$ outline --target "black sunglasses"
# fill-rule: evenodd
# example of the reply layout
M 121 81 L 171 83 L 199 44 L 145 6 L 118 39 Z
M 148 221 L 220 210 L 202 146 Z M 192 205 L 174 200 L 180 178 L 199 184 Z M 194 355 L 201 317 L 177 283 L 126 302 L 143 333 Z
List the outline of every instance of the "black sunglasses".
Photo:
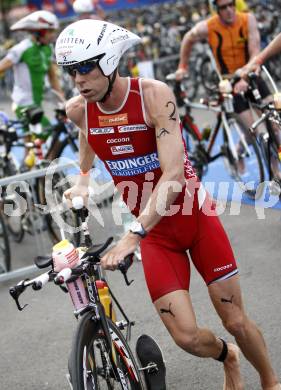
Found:
M 70 76 L 75 77 L 77 72 L 78 73 L 81 75 L 85 75 L 89 73 L 96 68 L 97 64 L 97 60 L 89 60 L 76 64 L 67 66 L 63 66 L 63 70 L 69 74 Z
M 232 1 L 232 2 L 222 5 L 221 6 L 217 5 L 217 9 L 220 11 L 226 10 L 227 8 L 231 7 L 231 8 L 235 6 L 235 1 Z

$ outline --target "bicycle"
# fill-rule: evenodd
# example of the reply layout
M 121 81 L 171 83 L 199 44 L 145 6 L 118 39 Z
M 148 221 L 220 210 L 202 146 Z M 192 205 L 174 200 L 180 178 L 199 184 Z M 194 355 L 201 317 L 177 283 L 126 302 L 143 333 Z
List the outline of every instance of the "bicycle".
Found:
M 0 274 L 10 271 L 11 267 L 11 257 L 10 246 L 7 229 L 6 226 L 3 216 L 2 211 L 0 213 Z
M 42 289 L 44 285 L 52 281 L 64 291 L 70 293 L 74 308 L 74 314 L 78 321 L 78 326 L 73 338 L 72 346 L 68 361 L 69 379 L 73 390 L 108 389 L 127 389 L 140 390 L 144 388 L 140 372 L 157 370 L 157 364 L 152 362 L 146 367 L 139 368 L 128 344 L 134 322 L 129 320 L 122 307 L 109 287 L 103 273 L 100 263 L 100 254 L 111 244 L 113 237 L 109 238 L 106 242 L 100 245 L 93 245 L 87 225 L 87 214 L 80 197 L 76 197 L 72 201 L 82 222 L 84 241 L 81 247 L 76 249 L 79 254 L 79 263 L 74 269 L 66 267 L 55 273 L 53 257 L 41 256 L 36 258 L 35 263 L 39 269 L 43 269 L 51 266 L 50 270 L 31 280 L 25 279 L 9 289 L 10 293 L 20 311 L 26 307 L 19 304 L 19 296 L 30 286 L 36 291 Z M 111 305 L 103 305 L 100 292 L 100 285 L 107 286 L 111 298 L 125 319 L 114 323 L 114 312 Z M 127 272 L 132 262 L 132 255 L 129 255 L 120 263 L 119 268 L 123 275 L 127 286 L 133 282 L 127 279 Z M 126 337 L 120 331 L 126 329 Z M 75 287 L 71 289 L 71 282 Z
M 181 83 L 176 81 L 174 73 L 167 76 L 167 82 L 172 82 L 172 86 L 179 106 L 184 112 L 180 115 L 183 128 L 188 135 L 187 144 L 190 158 L 200 180 L 207 173 L 209 163 L 210 163 L 223 156 L 226 168 L 232 178 L 238 182 L 243 191 L 251 198 L 259 199 L 262 195 L 263 191 L 260 185 L 264 180 L 264 171 L 261 157 L 257 142 L 253 134 L 249 131 L 242 129 L 235 116 L 233 105 L 232 87 L 239 78 L 234 78 L 231 80 L 221 80 L 216 90 L 213 100 L 207 98 L 201 99 L 199 103 L 191 102 L 187 97 L 184 88 Z M 191 109 L 196 109 L 202 111 L 208 111 L 213 113 L 217 116 L 214 124 L 209 128 L 204 129 L 202 133 L 194 121 L 190 113 Z M 213 154 L 214 144 L 221 129 L 223 141 L 218 153 Z M 243 172 L 240 171 L 239 162 L 242 158 L 244 162 L 244 167 Z
M 31 132 L 25 132 L 20 135 L 18 133 L 22 126 L 22 122 L 17 120 L 13 121 L 6 118 L 6 120 L 0 127 L 0 142 L 2 149 L 2 153 L 0 156 L 0 177 L 15 177 L 13 191 L 9 191 L 9 186 L 4 188 L 2 193 L 3 205 L 8 204 L 15 204 L 15 196 L 19 195 L 29 204 L 33 204 L 33 207 L 28 212 L 18 216 L 10 215 L 4 213 L 5 220 L 9 232 L 17 243 L 22 241 L 25 233 L 34 234 L 38 228 L 38 221 L 43 229 L 47 229 L 51 239 L 55 242 L 60 240 L 56 225 L 48 213 L 43 216 L 40 210 L 34 206 L 34 204 L 47 205 L 45 194 L 45 178 L 41 176 L 31 181 L 30 186 L 31 194 L 27 191 L 22 191 L 20 183 L 21 180 L 19 164 L 14 155 L 11 151 L 13 147 L 35 148 L 38 159 L 31 164 L 30 168 L 36 169 L 47 168 L 49 165 L 49 161 L 44 160 L 40 151 L 41 145 L 39 143 L 39 153 L 37 152 L 38 148 L 35 142 L 25 141 L 26 135 L 31 135 Z M 66 188 L 65 177 L 62 172 L 55 172 L 52 177 L 51 190 L 52 194 L 56 194 L 59 201 L 62 197 L 62 195 Z M 32 108 L 26 111 L 33 125 L 39 124 L 42 112 L 43 111 Z M 65 212 L 63 218 L 76 227 L 78 222 L 76 217 L 73 213 Z M 74 239 L 79 243 L 79 233 L 76 233 Z
M 277 133 L 281 128 L 281 119 L 280 115 L 281 109 L 281 96 L 273 79 L 265 66 L 261 68 L 267 76 L 271 83 L 274 91 L 273 97 L 273 101 L 269 103 L 263 103 L 256 80 L 257 76 L 255 73 L 249 73 L 248 77 L 248 81 L 254 97 L 255 97 L 255 103 L 253 103 L 253 107 L 259 111 L 261 115 L 252 125 L 250 130 L 256 137 L 262 153 L 263 158 L 267 171 L 270 184 L 270 190 L 274 193 L 280 194 L 280 188 L 281 182 L 280 178 L 276 176 L 276 171 L 281 172 L 281 144 Z M 257 132 L 257 128 L 263 123 L 265 124 L 266 131 Z

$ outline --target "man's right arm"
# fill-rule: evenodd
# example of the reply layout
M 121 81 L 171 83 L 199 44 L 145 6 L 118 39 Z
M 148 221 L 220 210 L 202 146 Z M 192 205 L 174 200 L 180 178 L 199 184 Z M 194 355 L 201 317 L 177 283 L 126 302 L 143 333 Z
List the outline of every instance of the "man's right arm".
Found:
M 0 73 L 4 72 L 8 69 L 12 67 L 13 67 L 14 64 L 13 63 L 10 59 L 5 57 L 6 58 L 3 58 L 0 62 Z
M 93 161 L 95 157 L 95 154 L 92 148 L 89 144 L 87 138 L 87 133 L 85 117 L 85 103 L 84 99 L 80 96 L 70 99 L 66 104 L 66 109 L 67 117 L 80 128 L 79 135 L 79 156 L 80 168 L 82 172 L 88 172 L 92 167 Z
M 205 39 L 207 39 L 208 35 L 208 28 L 207 23 L 206 21 L 202 21 L 198 23 L 195 26 L 185 34 L 181 44 L 180 53 L 180 59 L 178 67 L 178 71 L 183 70 L 184 72 L 188 72 L 188 63 L 191 51 L 194 44 L 199 41 Z
M 72 199 L 76 196 L 82 196 L 86 205 L 89 193 L 88 189 L 90 182 L 90 178 L 89 171 L 91 170 L 95 156 L 95 154 L 92 148 L 89 144 L 87 138 L 87 129 L 85 115 L 85 103 L 84 99 L 80 96 L 70 99 L 66 104 L 66 112 L 69 119 L 79 127 L 79 154 L 80 174 L 77 179 L 74 186 L 69 189 L 65 191 L 64 196 L 68 199 Z

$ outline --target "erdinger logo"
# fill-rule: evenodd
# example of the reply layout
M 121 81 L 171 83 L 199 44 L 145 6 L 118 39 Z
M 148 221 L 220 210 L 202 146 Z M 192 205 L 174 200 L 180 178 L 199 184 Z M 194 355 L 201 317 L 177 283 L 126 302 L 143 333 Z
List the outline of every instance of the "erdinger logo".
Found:
M 122 114 L 119 114 L 102 116 L 98 116 L 99 124 L 102 127 L 108 126 L 121 125 L 128 124 L 128 114 L 126 113 Z
M 135 157 L 119 160 L 107 160 L 105 161 L 113 176 L 132 176 L 142 174 L 159 168 L 160 165 L 157 153 L 152 153 L 147 155 Z
M 144 124 L 136 124 L 134 125 L 122 126 L 118 126 L 118 131 L 119 133 L 134 132 L 141 131 L 145 131 L 147 130 L 147 126 Z
M 214 272 L 219 272 L 230 268 L 234 265 L 232 263 L 221 267 L 219 267 L 214 269 Z

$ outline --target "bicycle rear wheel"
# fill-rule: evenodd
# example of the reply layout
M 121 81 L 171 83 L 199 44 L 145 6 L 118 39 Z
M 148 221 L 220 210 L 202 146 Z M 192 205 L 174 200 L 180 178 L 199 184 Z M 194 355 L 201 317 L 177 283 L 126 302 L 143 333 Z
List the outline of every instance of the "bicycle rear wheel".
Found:
M 106 337 L 99 322 L 93 321 L 93 313 L 88 312 L 81 318 L 75 335 L 69 360 L 70 379 L 74 390 L 113 389 L 124 389 L 139 390 L 143 389 L 141 380 L 137 365 L 130 349 L 122 334 L 115 324 L 109 319 L 107 319 L 113 344 L 115 358 L 113 363 L 110 354 Z
M 7 231 L 2 213 L 1 211 L 0 213 L 0 274 L 3 273 L 10 271 L 11 267 L 11 261 L 10 248 L 9 241 L 7 233 Z
M 238 183 L 247 196 L 252 199 L 259 199 L 263 194 L 264 170 L 261 156 L 257 142 L 255 137 L 248 131 L 245 137 L 246 149 L 242 143 L 238 131 L 243 132 L 243 130 L 236 120 L 231 119 L 228 123 L 235 144 L 237 149 L 238 157 L 238 162 L 235 158 L 229 144 L 225 129 L 224 132 L 224 143 L 222 147 L 222 151 L 224 155 L 224 159 L 225 165 L 230 174 Z

